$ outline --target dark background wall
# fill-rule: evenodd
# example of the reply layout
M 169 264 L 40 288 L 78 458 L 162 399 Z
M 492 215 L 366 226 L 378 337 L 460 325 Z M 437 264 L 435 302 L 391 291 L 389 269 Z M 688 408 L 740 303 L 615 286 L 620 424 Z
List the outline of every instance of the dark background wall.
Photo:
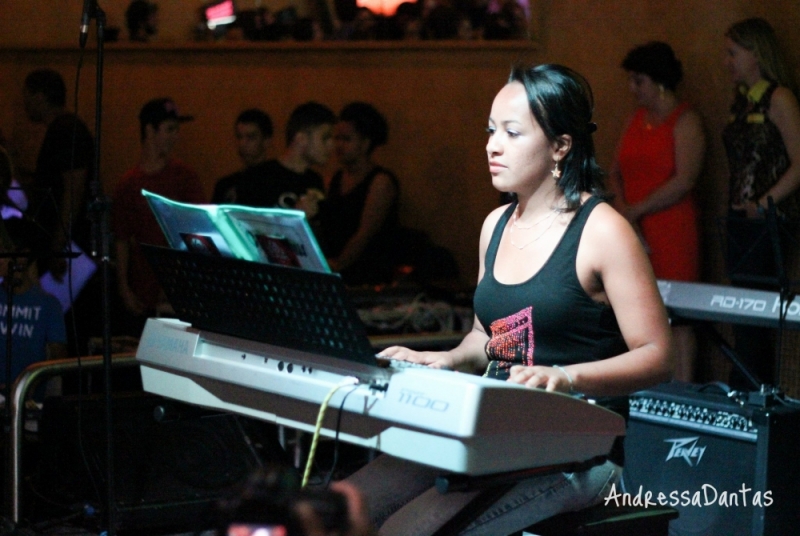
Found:
M 375 159 L 396 171 L 402 183 L 402 220 L 407 225 L 428 231 L 435 242 L 452 250 L 462 270 L 465 285 L 474 283 L 477 272 L 477 241 L 481 222 L 497 201 L 486 168 L 484 128 L 491 101 L 515 61 L 564 63 L 585 74 L 595 91 L 598 158 L 605 168 L 611 163 L 621 129 L 634 106 L 620 62 L 631 46 L 655 39 L 670 42 L 685 66 L 685 79 L 678 92 L 701 114 L 709 139 L 705 171 L 697 187 L 703 212 L 704 281 L 724 283 L 716 218 L 725 212 L 727 174 L 720 134 L 728 115 L 732 87 L 723 64 L 724 30 L 733 22 L 749 16 L 765 16 L 775 27 L 790 55 L 800 48 L 800 5 L 794 0 L 645 1 L 641 0 L 536 0 L 532 5 L 532 42 L 502 43 L 473 42 L 257 44 L 235 41 L 216 43 L 189 42 L 200 0 L 160 0 L 160 36 L 150 45 L 111 44 L 106 47 L 103 122 L 102 178 L 109 192 L 125 170 L 136 162 L 139 142 L 136 115 L 142 103 L 155 96 L 172 95 L 183 112 L 195 114 L 197 120 L 183 126 L 177 155 L 199 170 L 209 195 L 216 179 L 238 167 L 232 136 L 232 121 L 242 108 L 258 105 L 269 111 L 280 133 L 293 106 L 308 100 L 318 100 L 336 109 L 354 99 L 371 101 L 388 116 L 391 128 L 389 145 L 378 150 Z M 42 131 L 23 117 L 20 92 L 25 74 L 34 67 L 49 66 L 61 71 L 68 82 L 70 104 L 74 96 L 75 67 L 78 61 L 77 34 L 82 4 L 81 0 L 2 0 L 4 16 L 0 21 L 0 129 L 13 143 L 18 166 L 23 170 L 32 168 Z M 94 36 L 86 53 L 78 100 L 79 113 L 91 127 L 94 123 Z M 112 25 L 121 25 L 126 2 L 101 2 Z M 787 360 L 787 377 L 800 384 L 796 357 Z M 726 364 L 715 358 L 708 373 L 723 374 Z M 283 147 L 282 135 L 275 138 L 274 155 Z

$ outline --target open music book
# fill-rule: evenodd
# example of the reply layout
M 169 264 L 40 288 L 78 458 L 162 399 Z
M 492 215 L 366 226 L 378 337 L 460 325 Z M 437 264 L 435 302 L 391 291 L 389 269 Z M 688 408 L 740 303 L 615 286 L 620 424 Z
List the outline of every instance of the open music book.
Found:
M 249 261 L 295 267 L 318 272 L 331 273 L 303 211 L 275 208 L 259 208 L 236 205 L 202 205 L 177 202 L 148 191 L 142 190 L 172 249 L 197 252 L 215 256 L 232 257 Z

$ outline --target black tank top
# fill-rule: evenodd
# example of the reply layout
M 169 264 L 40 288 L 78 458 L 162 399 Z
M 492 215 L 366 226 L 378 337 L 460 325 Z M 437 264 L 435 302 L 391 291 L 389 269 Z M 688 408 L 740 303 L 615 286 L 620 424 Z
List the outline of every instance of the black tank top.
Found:
M 502 284 L 494 278 L 494 264 L 501 237 L 509 219 L 517 205 L 513 202 L 500 218 L 495 228 L 485 256 L 485 273 L 474 294 L 474 308 L 477 316 L 490 338 L 485 349 L 490 361 L 485 376 L 507 379 L 511 365 L 562 365 L 601 360 L 627 351 L 613 311 L 610 306 L 596 302 L 583 289 L 578 278 L 576 267 L 577 250 L 585 224 L 592 210 L 602 201 L 592 196 L 578 209 L 552 254 L 539 271 L 527 281 L 517 284 Z
M 341 190 L 342 172 L 338 171 L 331 180 L 325 201 L 320 208 L 320 216 L 321 246 L 326 257 L 335 258 L 340 255 L 349 241 L 358 231 L 370 189 L 376 177 L 380 174 L 388 176 L 397 193 L 381 227 L 364 248 L 358 259 L 340 273 L 346 283 L 352 285 L 386 283 L 393 279 L 396 260 L 396 236 L 398 225 L 399 182 L 391 171 L 380 166 L 376 166 L 353 190 L 343 194 Z

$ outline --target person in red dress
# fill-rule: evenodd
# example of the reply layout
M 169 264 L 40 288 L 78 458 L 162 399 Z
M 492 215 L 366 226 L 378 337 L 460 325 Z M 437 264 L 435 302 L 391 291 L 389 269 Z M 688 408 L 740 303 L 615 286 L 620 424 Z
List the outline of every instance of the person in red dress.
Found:
M 621 65 L 629 74 L 629 86 L 639 105 L 629 122 L 618 145 L 617 156 L 610 174 L 609 187 L 615 196 L 614 205 L 638 230 L 647 250 L 657 279 L 692 281 L 699 280 L 699 246 L 698 215 L 693 190 L 702 169 L 706 142 L 699 115 L 676 95 L 675 90 L 682 77 L 682 67 L 669 44 L 652 42 L 633 48 Z M 677 357 L 676 380 L 692 381 L 696 340 L 691 326 L 675 326 L 673 330 Z

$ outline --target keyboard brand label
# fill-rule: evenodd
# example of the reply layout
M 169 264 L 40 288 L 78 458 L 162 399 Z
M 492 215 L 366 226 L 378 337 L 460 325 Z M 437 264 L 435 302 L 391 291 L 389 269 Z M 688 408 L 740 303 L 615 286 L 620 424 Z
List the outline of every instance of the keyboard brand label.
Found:
M 193 349 L 190 344 L 190 341 L 175 337 L 164 336 L 162 335 L 148 338 L 146 348 L 148 350 L 163 352 L 188 356 L 192 355 Z
M 781 302 L 780 298 L 771 299 L 773 304 L 769 306 L 770 299 L 747 298 L 731 295 L 714 294 L 710 301 L 710 307 L 715 308 L 729 310 L 735 310 L 758 313 L 766 313 L 776 318 L 779 315 L 781 307 Z M 793 301 L 786 306 L 786 317 L 800 317 L 800 303 Z
M 786 317 L 796 317 L 800 316 L 800 303 L 793 301 L 786 306 Z M 772 313 L 776 315 L 780 313 L 781 307 L 781 301 L 779 298 L 775 298 L 772 309 Z
M 713 295 L 711 302 L 711 307 L 718 307 L 724 309 L 736 309 L 745 311 L 764 312 L 767 308 L 767 300 L 762 299 L 740 298 L 733 296 L 717 295 Z
M 449 407 L 449 402 L 442 400 L 434 399 L 426 395 L 426 393 L 403 388 L 400 390 L 399 403 L 409 405 L 421 409 L 425 409 L 440 412 L 446 412 Z

